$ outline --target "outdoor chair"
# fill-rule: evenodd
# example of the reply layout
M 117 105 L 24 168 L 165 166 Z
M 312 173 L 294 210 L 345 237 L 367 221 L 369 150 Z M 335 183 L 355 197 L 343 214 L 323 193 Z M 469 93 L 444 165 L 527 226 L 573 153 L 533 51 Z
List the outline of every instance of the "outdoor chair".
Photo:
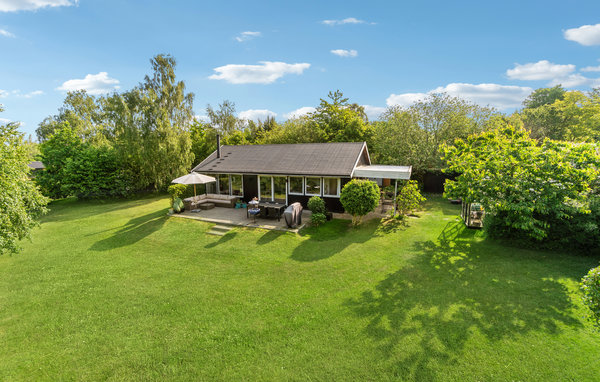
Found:
M 248 208 L 248 214 L 252 216 L 254 224 L 255 222 L 256 224 L 256 216 L 261 214 L 261 209 L 259 208 L 253 207 L 255 208 Z

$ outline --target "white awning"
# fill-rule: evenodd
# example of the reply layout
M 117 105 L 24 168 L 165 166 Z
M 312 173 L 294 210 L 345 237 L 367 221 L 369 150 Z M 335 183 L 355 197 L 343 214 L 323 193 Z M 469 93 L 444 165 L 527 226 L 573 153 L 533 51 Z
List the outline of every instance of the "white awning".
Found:
M 412 166 L 402 166 L 380 165 L 371 165 L 367 166 L 360 166 L 355 168 L 353 173 L 353 177 L 370 178 L 378 178 L 399 179 L 406 180 L 410 179 L 412 170 Z

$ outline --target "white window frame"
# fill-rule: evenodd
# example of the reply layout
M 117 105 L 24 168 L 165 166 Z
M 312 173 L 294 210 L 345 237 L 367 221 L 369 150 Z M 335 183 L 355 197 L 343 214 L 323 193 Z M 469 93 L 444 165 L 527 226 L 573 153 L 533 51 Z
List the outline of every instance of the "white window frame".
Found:
M 323 177 L 322 180 L 322 193 L 323 197 L 330 197 L 339 198 L 340 196 L 340 188 L 341 180 L 340 178 L 330 177 Z M 325 194 L 324 186 L 325 182 L 325 179 L 336 179 L 337 181 L 337 190 L 336 188 L 337 194 L 333 195 L 334 194 Z
M 271 191 L 270 196 L 271 196 L 270 200 L 272 201 L 274 200 L 273 196 L 274 192 L 273 175 L 270 175 L 264 174 L 262 175 L 258 175 L 257 179 L 258 187 L 258 196 L 259 200 L 262 200 L 261 183 L 261 177 L 270 177 L 271 179 Z
M 235 195 L 238 197 L 244 197 L 244 181 L 243 174 L 229 174 L 229 195 L 232 196 L 232 175 L 240 176 L 241 180 L 241 195 Z
M 306 196 L 321 196 L 323 191 L 322 183 L 322 179 L 321 177 L 311 176 L 306 176 L 303 183 L 304 183 L 304 187 L 303 190 Z M 308 193 L 306 190 L 307 181 L 305 180 L 308 178 L 315 178 L 319 179 L 319 194 L 316 194 Z
M 289 195 L 304 195 L 305 193 L 305 180 L 303 176 L 288 176 L 288 183 L 288 187 L 287 191 Z M 299 193 L 293 192 L 292 192 L 290 187 L 291 183 L 290 179 L 289 178 L 293 178 L 292 177 L 296 178 L 300 178 L 302 183 L 302 188 L 301 186 L 302 192 Z

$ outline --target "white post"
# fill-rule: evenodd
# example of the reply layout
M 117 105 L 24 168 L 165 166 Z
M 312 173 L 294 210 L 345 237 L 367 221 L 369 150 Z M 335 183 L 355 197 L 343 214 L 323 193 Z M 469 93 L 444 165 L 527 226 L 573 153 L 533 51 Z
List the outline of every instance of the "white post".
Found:
M 393 203 L 394 207 L 394 217 L 396 214 L 396 205 L 397 189 L 397 179 L 395 179 L 395 187 Z

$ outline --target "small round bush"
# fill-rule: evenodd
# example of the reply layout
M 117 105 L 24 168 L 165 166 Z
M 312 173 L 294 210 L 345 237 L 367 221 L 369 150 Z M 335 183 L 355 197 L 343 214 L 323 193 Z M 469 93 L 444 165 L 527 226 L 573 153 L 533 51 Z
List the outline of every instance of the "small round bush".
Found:
M 589 318 L 596 327 L 600 329 L 600 267 L 597 267 L 590 270 L 587 275 L 583 277 L 581 284 L 581 289 L 583 293 L 583 300 L 590 310 Z
M 346 212 L 352 215 L 352 223 L 354 226 L 358 225 L 362 221 L 362 217 L 370 212 L 374 211 L 378 205 L 380 196 L 380 189 L 376 183 L 368 180 L 353 179 L 344 186 L 340 195 L 340 201 Z
M 171 197 L 171 198 L 172 204 L 176 198 L 180 198 L 183 196 L 187 189 L 187 185 L 183 184 L 174 184 L 170 186 L 169 186 L 167 190 Z
M 185 207 L 184 208 L 184 204 L 181 198 L 175 198 L 173 204 L 173 208 L 174 212 L 179 213 L 183 211 Z
M 318 226 L 326 222 L 326 215 L 322 213 L 312 213 L 311 216 L 311 223 L 316 226 Z
M 308 204 L 308 209 L 314 214 L 316 213 L 325 215 L 326 213 L 326 209 L 324 200 L 318 196 L 314 196 L 309 199 Z
M 396 200 L 398 212 L 400 216 L 405 216 L 409 214 L 415 210 L 419 207 L 420 203 L 426 200 L 421 194 L 418 187 L 417 181 L 413 180 L 408 180 L 400 189 Z

